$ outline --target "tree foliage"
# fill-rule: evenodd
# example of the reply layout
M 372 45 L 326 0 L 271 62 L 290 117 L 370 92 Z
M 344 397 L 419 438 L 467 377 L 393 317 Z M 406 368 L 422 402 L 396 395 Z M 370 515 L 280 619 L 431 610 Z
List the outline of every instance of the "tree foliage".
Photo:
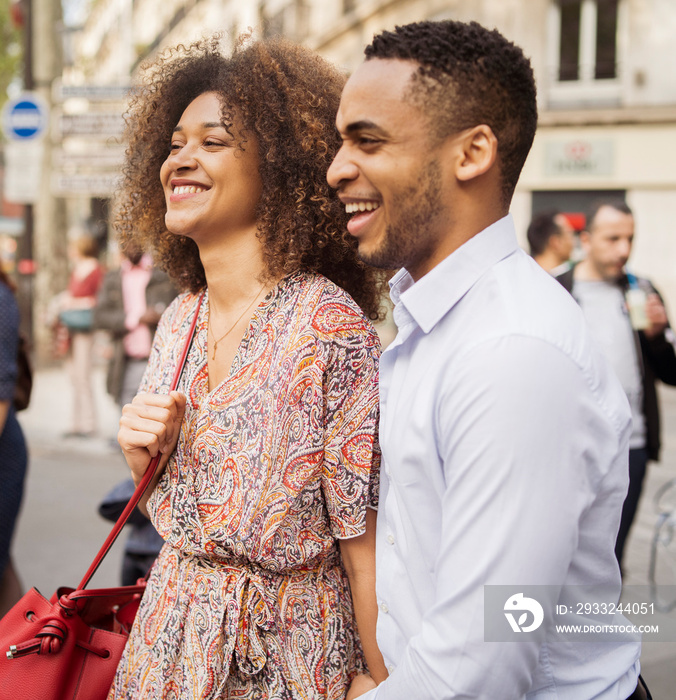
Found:
M 21 30 L 16 28 L 12 20 L 11 9 L 12 0 L 0 0 L 0 109 L 7 99 L 7 88 L 13 79 L 18 76 L 22 63 L 22 35 Z

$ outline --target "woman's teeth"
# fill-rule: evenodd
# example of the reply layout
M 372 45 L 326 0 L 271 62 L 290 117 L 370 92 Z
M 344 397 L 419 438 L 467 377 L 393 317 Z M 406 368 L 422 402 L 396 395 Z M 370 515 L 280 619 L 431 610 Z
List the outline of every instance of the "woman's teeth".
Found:
M 198 193 L 206 191 L 206 189 L 198 186 L 181 186 L 173 188 L 173 194 L 179 194 L 177 195 L 186 194 Z

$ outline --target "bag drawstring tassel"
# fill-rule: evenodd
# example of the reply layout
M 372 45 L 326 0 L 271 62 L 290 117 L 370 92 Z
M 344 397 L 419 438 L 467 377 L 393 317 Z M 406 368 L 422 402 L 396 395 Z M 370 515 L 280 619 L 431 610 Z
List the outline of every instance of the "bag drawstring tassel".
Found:
M 35 653 L 42 655 L 58 653 L 61 649 L 67 633 L 67 626 L 56 617 L 47 621 L 34 638 L 18 645 L 11 645 L 6 653 L 7 659 L 15 659 Z M 97 648 L 85 642 L 77 640 L 75 645 L 89 652 L 93 653 L 103 658 L 107 658 L 110 654 L 109 650 Z

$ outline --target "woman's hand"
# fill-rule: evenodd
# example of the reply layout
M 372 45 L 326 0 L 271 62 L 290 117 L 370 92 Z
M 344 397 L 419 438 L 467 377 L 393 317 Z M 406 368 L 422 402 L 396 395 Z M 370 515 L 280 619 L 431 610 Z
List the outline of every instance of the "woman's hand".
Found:
M 377 687 L 375 682 L 369 675 L 363 674 L 355 677 L 351 684 L 346 696 L 346 700 L 353 700 L 356 698 Z
M 118 435 L 118 440 L 131 471 L 134 482 L 138 485 L 146 471 L 152 458 L 159 454 L 164 456 L 157 471 L 157 479 L 176 446 L 186 407 L 186 397 L 178 392 L 174 391 L 168 395 L 152 394 L 138 394 L 131 403 L 123 406 Z M 148 489 L 147 494 L 153 489 Z

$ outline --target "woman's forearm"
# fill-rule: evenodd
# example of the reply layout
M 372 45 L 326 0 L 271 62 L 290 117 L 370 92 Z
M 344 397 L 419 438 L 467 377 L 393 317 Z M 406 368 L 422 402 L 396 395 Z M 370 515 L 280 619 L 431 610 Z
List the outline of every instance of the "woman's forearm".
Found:
M 376 512 L 368 508 L 365 534 L 355 538 L 340 541 L 341 554 L 350 585 L 356 621 L 365 657 L 371 676 L 376 683 L 382 682 L 388 674 L 376 640 L 377 604 L 375 589 L 375 542 Z

